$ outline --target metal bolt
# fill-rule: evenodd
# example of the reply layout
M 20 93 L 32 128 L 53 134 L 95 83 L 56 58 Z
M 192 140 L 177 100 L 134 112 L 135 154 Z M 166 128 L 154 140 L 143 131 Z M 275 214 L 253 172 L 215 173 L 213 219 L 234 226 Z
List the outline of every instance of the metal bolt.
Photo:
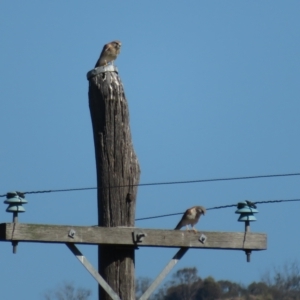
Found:
M 141 243 L 144 239 L 145 236 L 146 238 L 146 234 L 141 231 L 135 231 L 131 234 L 133 234 L 133 239 L 134 243 Z
M 12 243 L 13 249 L 13 254 L 16 254 L 17 253 L 17 249 L 18 243 L 17 241 L 13 241 Z
M 73 229 L 70 229 L 68 233 L 68 235 L 70 238 L 74 238 L 76 233 L 77 232 Z
M 247 258 L 247 262 L 250 262 L 251 250 L 245 250 L 245 253 Z
M 199 241 L 204 244 L 205 244 L 205 243 L 207 239 L 207 237 L 203 234 L 201 234 L 200 238 L 199 236 Z

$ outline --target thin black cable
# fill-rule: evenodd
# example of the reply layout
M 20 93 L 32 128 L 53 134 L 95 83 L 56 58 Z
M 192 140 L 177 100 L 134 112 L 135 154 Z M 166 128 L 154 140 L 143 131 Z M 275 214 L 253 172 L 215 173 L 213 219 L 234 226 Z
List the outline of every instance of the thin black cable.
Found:
M 300 201 L 300 199 L 286 199 L 288 200 L 283 199 L 281 200 L 270 200 L 251 202 L 254 204 L 263 204 L 272 203 L 289 202 L 295 202 Z M 143 220 L 159 218 L 170 216 L 179 215 L 181 215 L 185 212 L 179 212 L 181 213 L 176 213 L 160 215 L 147 217 L 135 219 L 135 221 L 139 221 Z M 205 209 L 207 210 L 222 209 L 224 208 L 235 207 L 238 205 L 236 204 L 231 204 L 229 205 L 217 206 L 209 208 Z
M 160 218 L 169 216 L 180 215 L 181 215 L 185 212 L 179 212 L 181 213 L 176 213 L 160 215 L 156 216 L 147 217 L 135 219 L 135 221 L 137 221 L 149 219 Z M 218 206 L 206 209 L 207 210 L 219 209 L 223 208 L 232 207 L 236 207 L 237 204 L 232 204 L 230 205 Z
M 264 201 L 252 202 L 255 204 L 260 204 L 273 203 L 288 202 L 296 202 L 300 201 L 300 199 L 286 199 L 288 200 L 282 199 L 284 200 L 268 200 Z
M 88 190 L 97 189 L 97 187 L 88 187 L 84 188 L 79 188 L 63 189 L 49 190 L 35 191 L 23 192 L 23 194 L 38 194 L 45 193 L 62 192 L 79 191 Z M 7 194 L 4 194 L 0 195 L 0 197 L 5 197 L 6 195 Z
M 124 187 L 141 186 L 155 186 L 162 185 L 181 184 L 198 183 L 211 182 L 222 181 L 243 180 L 249 179 L 270 178 L 278 177 L 299 176 L 300 174 L 300 173 L 288 173 L 287 174 L 283 174 L 261 175 L 249 176 L 237 177 L 221 178 L 207 179 L 193 180 L 183 181 L 163 182 L 149 183 L 130 185 L 125 185 L 108 187 L 106 188 L 120 188 Z M 85 188 L 77 188 L 61 189 L 51 190 L 33 191 L 25 192 L 22 194 L 34 194 L 45 193 L 62 192 L 81 191 L 88 190 L 97 189 L 97 187 L 89 187 Z M 4 197 L 7 195 L 3 193 L 0 197 Z

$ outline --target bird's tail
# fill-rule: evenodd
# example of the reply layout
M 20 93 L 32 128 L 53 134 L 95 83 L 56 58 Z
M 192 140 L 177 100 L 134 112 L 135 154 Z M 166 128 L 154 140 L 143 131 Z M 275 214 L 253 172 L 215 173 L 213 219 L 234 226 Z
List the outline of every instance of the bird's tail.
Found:
M 177 226 L 176 226 L 174 230 L 180 230 L 182 226 L 180 221 Z

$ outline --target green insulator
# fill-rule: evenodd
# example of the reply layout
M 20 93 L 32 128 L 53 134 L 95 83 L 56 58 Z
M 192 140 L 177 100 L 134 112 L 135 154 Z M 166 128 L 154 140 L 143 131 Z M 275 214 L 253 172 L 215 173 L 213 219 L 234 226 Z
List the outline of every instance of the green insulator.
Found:
M 256 216 L 255 218 L 254 213 L 258 213 L 258 211 L 256 208 L 255 204 L 247 200 L 243 202 L 239 202 L 237 205 L 237 207 L 238 209 L 234 212 L 241 215 L 240 216 L 238 220 L 240 222 L 252 221 L 256 221 Z
M 256 221 L 256 217 L 252 214 L 244 214 L 240 215 L 240 216 L 238 220 L 239 222 L 252 221 Z
M 6 208 L 6 212 L 25 212 L 25 208 L 21 205 L 28 203 L 28 201 L 24 198 L 24 194 L 20 192 L 10 192 L 8 193 L 7 194 L 7 198 L 4 202 L 4 203 L 9 205 L 7 209 Z
M 6 212 L 21 212 L 19 213 L 25 212 L 25 208 L 23 206 L 19 205 L 9 205 L 6 210 Z

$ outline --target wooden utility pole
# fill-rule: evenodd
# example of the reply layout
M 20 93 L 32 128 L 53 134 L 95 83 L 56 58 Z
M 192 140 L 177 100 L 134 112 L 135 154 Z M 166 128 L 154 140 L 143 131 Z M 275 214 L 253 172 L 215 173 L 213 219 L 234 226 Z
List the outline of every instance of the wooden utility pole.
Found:
M 10 206 L 6 210 L 14 214 L 13 223 L 0 223 L 0 241 L 12 242 L 14 254 L 18 242 L 64 243 L 99 284 L 99 298 L 103 300 L 135 300 L 134 252 L 136 247 L 167 247 L 180 248 L 177 252 L 141 297 L 140 300 L 147 300 L 153 292 L 186 252 L 189 248 L 206 249 L 237 250 L 245 251 L 249 262 L 251 251 L 267 249 L 267 238 L 266 234 L 250 232 L 249 222 L 255 220 L 253 213 L 258 213 L 254 204 L 248 201 L 238 203 L 238 208 L 236 212 L 241 214 L 239 221 L 246 222 L 245 232 L 191 232 L 175 230 L 159 230 L 134 228 L 136 196 L 140 173 L 139 164 L 132 145 L 129 123 L 128 105 L 124 93 L 123 86 L 116 69 L 112 64 L 94 69 L 87 74 L 89 81 L 89 102 L 93 128 L 97 174 L 98 198 L 98 226 L 65 226 L 41 224 L 23 224 L 17 222 L 17 213 L 25 211 L 21 204 L 27 203 L 22 193 L 16 192 L 8 193 L 7 198 L 4 202 Z M 94 268 L 75 244 L 87 244 L 98 245 L 98 271 Z
M 138 160 L 133 148 L 129 123 L 129 115 L 128 104 L 124 92 L 123 86 L 115 67 L 110 65 L 106 70 L 104 66 L 88 76 L 89 82 L 89 103 L 93 129 L 96 161 L 98 194 L 98 225 L 102 227 L 112 227 L 123 226 L 130 227 L 134 226 L 137 185 L 139 183 L 140 171 Z M 98 268 L 99 272 L 115 292 L 119 295 L 122 300 L 135 300 L 134 248 L 131 246 L 100 245 L 98 249 Z M 107 300 L 111 298 L 99 287 L 99 298 Z

